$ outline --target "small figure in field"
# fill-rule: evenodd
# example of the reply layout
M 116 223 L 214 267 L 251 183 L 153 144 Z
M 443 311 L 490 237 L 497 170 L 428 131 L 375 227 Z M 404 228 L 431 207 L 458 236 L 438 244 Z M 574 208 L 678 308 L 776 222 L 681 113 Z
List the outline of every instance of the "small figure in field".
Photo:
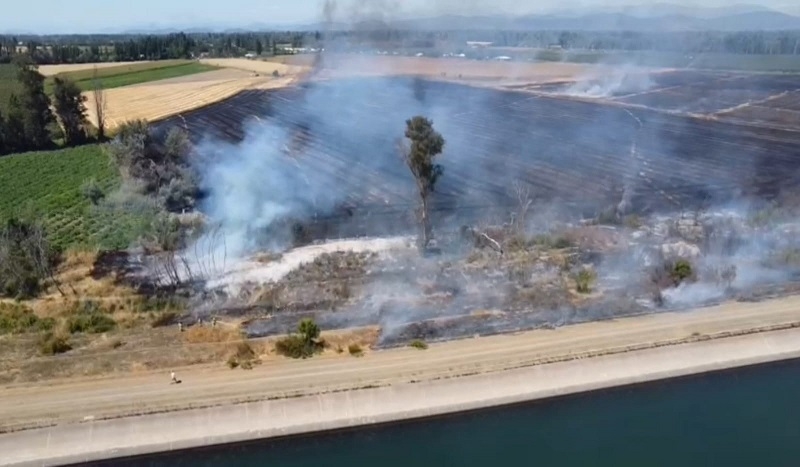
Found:
M 181 322 L 179 322 L 178 325 L 179 332 L 183 332 L 183 326 Z
M 174 371 L 171 371 L 171 383 L 169 384 L 180 384 L 181 382 L 181 380 L 177 379 L 176 375 Z
M 212 327 L 216 327 L 217 322 L 217 318 L 216 316 L 212 318 Z

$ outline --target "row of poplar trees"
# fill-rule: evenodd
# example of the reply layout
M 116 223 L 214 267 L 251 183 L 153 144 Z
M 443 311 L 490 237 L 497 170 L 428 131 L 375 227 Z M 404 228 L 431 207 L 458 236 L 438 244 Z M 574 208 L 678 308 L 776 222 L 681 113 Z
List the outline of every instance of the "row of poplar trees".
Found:
M 52 98 L 45 92 L 45 79 L 29 56 L 23 55 L 15 56 L 16 78 L 19 83 L 18 90 L 10 95 L 5 115 L 0 108 L 0 155 L 21 152 L 50 149 L 56 146 L 55 140 L 63 140 L 63 146 L 72 146 L 86 143 L 89 137 L 86 131 L 87 123 L 85 97 L 75 83 L 65 78 L 54 77 Z

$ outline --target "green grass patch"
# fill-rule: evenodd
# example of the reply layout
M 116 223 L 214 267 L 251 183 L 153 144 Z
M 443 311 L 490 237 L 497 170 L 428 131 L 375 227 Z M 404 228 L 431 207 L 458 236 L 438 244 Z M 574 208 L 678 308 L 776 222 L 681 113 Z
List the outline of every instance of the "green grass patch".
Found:
M 117 66 L 97 69 L 97 78 L 104 89 L 108 89 L 190 75 L 218 69 L 216 67 L 189 60 L 166 60 L 161 61 Z M 94 85 L 95 73 L 93 69 L 58 74 L 75 82 L 79 88 L 85 91 L 93 89 Z M 45 84 L 47 92 L 51 94 L 54 77 L 49 77 Z
M 119 188 L 120 178 L 101 145 L 95 144 L 73 148 L 29 153 L 0 157 L 0 222 L 19 214 L 32 214 L 43 221 L 54 246 L 66 249 L 80 247 L 114 249 L 127 247 L 149 227 L 151 218 L 147 212 L 131 212 L 102 205 L 94 207 L 81 190 L 87 180 L 94 179 L 107 194 Z

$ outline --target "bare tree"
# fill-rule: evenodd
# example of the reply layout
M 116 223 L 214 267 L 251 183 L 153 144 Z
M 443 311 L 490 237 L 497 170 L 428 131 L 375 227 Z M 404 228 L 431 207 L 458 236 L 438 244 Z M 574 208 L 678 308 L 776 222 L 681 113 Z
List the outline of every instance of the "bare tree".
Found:
M 94 102 L 95 112 L 97 120 L 98 135 L 98 139 L 102 140 L 105 139 L 105 121 L 106 103 L 104 90 L 101 82 L 98 76 L 98 71 L 95 65 L 93 72 L 93 76 L 92 81 Z
M 512 230 L 521 231 L 526 228 L 526 220 L 527 214 L 533 202 L 530 185 L 524 184 L 519 181 L 515 181 L 512 185 L 511 189 L 511 193 L 517 201 L 517 211 L 515 214 L 511 224 Z
M 418 212 L 418 217 L 420 224 L 419 248 L 423 250 L 427 248 L 433 237 L 433 232 L 429 206 L 430 196 L 434 191 L 436 182 L 443 173 L 443 168 L 434 162 L 435 157 L 442 153 L 445 141 L 441 134 L 434 130 L 432 121 L 422 116 L 416 116 L 406 121 L 405 137 L 410 141 L 410 146 L 401 149 L 405 162 L 414 176 L 420 200 L 420 206 Z

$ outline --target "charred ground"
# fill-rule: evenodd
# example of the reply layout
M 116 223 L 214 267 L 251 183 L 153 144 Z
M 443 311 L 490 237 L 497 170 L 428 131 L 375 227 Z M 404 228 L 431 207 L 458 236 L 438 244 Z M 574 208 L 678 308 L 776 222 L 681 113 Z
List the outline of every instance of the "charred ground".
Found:
M 213 305 L 203 305 L 203 313 L 245 315 L 248 334 L 258 336 L 287 332 L 302 318 L 313 316 L 323 328 L 381 325 L 385 345 L 416 339 L 439 339 L 564 324 L 794 290 L 800 245 L 795 242 L 800 146 L 799 123 L 785 116 L 800 87 L 800 76 L 697 72 L 673 72 L 650 75 L 646 87 L 632 93 L 619 86 L 600 97 L 577 96 L 564 85 L 507 91 L 407 78 L 356 79 L 312 82 L 293 89 L 246 92 L 224 102 L 161 123 L 159 127 L 184 126 L 201 149 L 201 165 L 224 162 L 236 166 L 236 157 L 270 158 L 269 170 L 285 175 L 266 201 L 289 207 L 265 223 L 247 227 L 252 235 L 302 244 L 345 237 L 399 236 L 414 233 L 412 180 L 396 150 L 404 120 L 415 113 L 429 116 L 448 142 L 441 160 L 445 173 L 436 191 L 434 211 L 442 255 L 423 259 L 411 249 L 396 248 L 373 255 L 335 251 L 318 254 L 291 273 L 261 283 L 247 282 L 214 294 Z M 496 241 L 502 252 L 488 247 L 475 232 Z M 283 263 L 280 257 L 264 261 L 264 268 Z M 760 119 L 745 119 L 746 112 L 763 112 Z

